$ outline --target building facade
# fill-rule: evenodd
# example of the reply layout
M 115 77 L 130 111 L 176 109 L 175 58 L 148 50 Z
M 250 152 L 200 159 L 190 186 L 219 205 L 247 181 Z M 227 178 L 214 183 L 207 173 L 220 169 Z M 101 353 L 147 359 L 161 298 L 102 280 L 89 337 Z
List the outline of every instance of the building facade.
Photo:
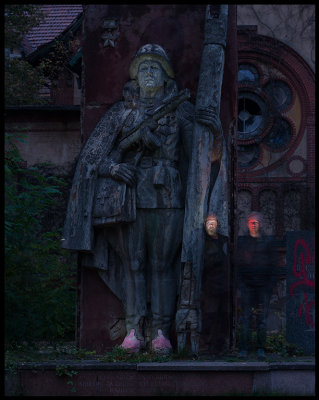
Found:
M 265 215 L 266 233 L 277 239 L 280 265 L 286 265 L 286 236 L 289 232 L 314 230 L 315 158 L 315 5 L 237 5 L 238 86 L 237 99 L 237 128 L 230 139 L 229 152 L 231 156 L 232 222 L 232 237 L 234 256 L 237 237 L 246 233 L 245 217 L 253 210 L 261 211 Z M 72 38 L 77 44 L 64 72 L 44 95 L 51 99 L 50 106 L 8 107 L 6 111 L 6 129 L 13 131 L 20 125 L 26 126 L 28 143 L 17 145 L 27 164 L 32 165 L 42 162 L 52 162 L 60 171 L 64 169 L 71 173 L 81 149 L 87 138 L 88 126 L 82 128 L 89 108 L 91 112 L 101 113 L 93 101 L 80 111 L 82 85 L 82 51 L 81 42 L 83 14 L 82 6 L 50 5 L 45 8 L 48 17 L 40 26 L 29 33 L 24 42 L 27 59 L 35 65 L 49 53 L 55 38 L 69 40 L 72 31 Z M 116 54 L 121 35 L 127 27 L 119 25 L 107 15 L 103 15 L 105 24 L 99 27 L 100 36 L 95 38 L 100 52 L 105 49 Z M 286 289 L 284 278 L 274 293 L 273 316 L 269 323 L 269 331 L 283 328 Z M 169 29 L 176 34 L 171 16 L 174 5 L 161 6 L 159 18 L 167 20 Z M 139 17 L 130 6 L 130 18 L 126 18 L 127 24 L 138 23 Z M 97 86 L 96 82 L 86 89 L 86 96 L 90 96 L 91 90 Z M 156 5 L 146 6 L 157 16 Z M 281 317 L 275 317 L 276 310 L 281 312 Z M 121 92 L 113 94 L 120 98 Z M 69 7 L 68 14 L 63 7 Z M 181 44 L 187 49 L 186 42 Z

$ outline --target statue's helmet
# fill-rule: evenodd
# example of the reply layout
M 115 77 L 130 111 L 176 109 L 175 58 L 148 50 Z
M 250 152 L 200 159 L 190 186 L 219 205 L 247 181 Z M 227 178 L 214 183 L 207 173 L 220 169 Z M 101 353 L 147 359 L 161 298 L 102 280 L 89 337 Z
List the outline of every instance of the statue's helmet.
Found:
M 131 79 L 136 79 L 139 64 L 143 61 L 148 60 L 155 61 L 159 62 L 163 69 L 165 71 L 169 78 L 174 78 L 174 74 L 172 66 L 168 56 L 165 51 L 160 45 L 154 44 L 146 44 L 141 47 L 136 54 L 132 61 L 130 66 L 129 73 Z

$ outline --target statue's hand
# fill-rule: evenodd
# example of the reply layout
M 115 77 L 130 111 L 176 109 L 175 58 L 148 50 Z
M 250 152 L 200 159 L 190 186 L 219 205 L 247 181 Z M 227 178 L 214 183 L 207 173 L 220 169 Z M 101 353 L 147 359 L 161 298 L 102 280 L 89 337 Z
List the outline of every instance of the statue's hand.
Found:
M 142 141 L 147 148 L 152 151 L 156 150 L 158 148 L 161 146 L 161 142 L 160 141 L 157 137 L 151 130 L 151 128 L 147 127 L 141 130 L 141 135 Z
M 129 185 L 130 186 L 134 186 L 136 183 L 136 168 L 134 165 L 123 163 L 119 163 L 121 164 L 116 164 L 111 167 L 110 170 L 110 176 L 116 180 L 122 181 Z
M 208 108 L 197 110 L 195 114 L 195 119 L 197 122 L 207 126 L 211 129 L 214 135 L 218 135 L 222 130 L 220 118 L 218 117 L 211 107 L 206 107 Z

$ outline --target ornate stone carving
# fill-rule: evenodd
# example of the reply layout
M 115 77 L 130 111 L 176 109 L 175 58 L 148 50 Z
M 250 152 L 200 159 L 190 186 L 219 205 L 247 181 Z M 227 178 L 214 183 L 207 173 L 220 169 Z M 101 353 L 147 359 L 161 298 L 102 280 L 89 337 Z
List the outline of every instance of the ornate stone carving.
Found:
M 113 18 L 105 18 L 102 23 L 102 27 L 104 31 L 101 37 L 104 41 L 104 47 L 109 47 L 107 46 L 115 47 L 116 40 L 117 40 L 120 34 L 119 27 L 117 19 Z

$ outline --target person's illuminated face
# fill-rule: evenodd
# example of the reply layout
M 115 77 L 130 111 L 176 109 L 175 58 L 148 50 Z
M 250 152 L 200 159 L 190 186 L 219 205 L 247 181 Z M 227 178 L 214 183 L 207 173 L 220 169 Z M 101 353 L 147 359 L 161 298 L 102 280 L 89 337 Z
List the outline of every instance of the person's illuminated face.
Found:
M 257 218 L 253 217 L 248 220 L 248 227 L 250 235 L 254 237 L 259 236 L 260 232 L 259 233 L 260 223 Z
M 212 217 L 208 219 L 205 224 L 206 231 L 210 236 L 215 235 L 216 235 L 217 228 L 218 224 L 217 218 L 213 217 Z
M 156 61 L 143 61 L 139 66 L 137 76 L 137 78 L 139 85 L 142 89 L 149 89 L 151 88 L 156 89 L 164 86 L 164 78 L 165 80 L 164 72 L 160 64 Z

